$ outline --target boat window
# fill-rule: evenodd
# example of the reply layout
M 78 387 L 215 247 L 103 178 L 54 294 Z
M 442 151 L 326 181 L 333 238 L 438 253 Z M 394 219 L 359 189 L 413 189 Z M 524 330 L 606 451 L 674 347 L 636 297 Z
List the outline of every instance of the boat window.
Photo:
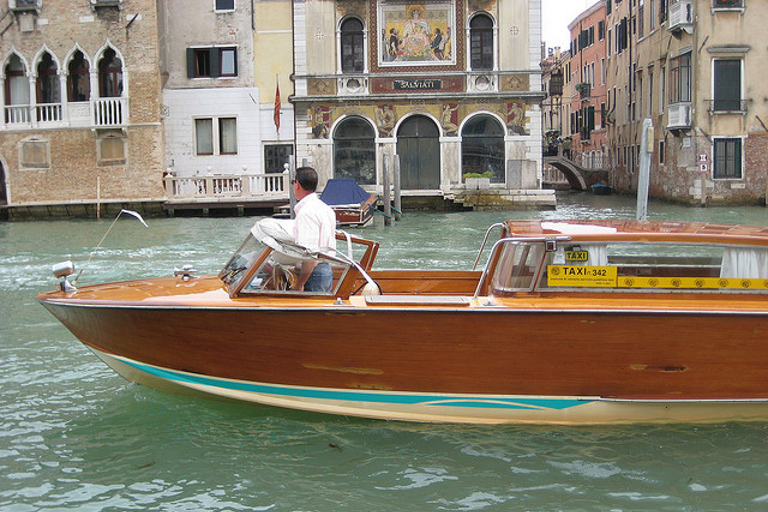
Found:
M 246 273 L 247 269 L 251 267 L 264 248 L 263 244 L 257 241 L 254 236 L 249 233 L 245 240 L 227 263 L 222 271 L 218 275 L 230 289 L 236 288 Z
M 492 278 L 492 289 L 495 294 L 502 294 L 515 291 L 524 291 L 532 289 L 544 252 L 544 246 L 540 243 L 526 243 L 509 241 L 501 247 L 498 264 Z
M 768 291 L 768 249 L 718 246 L 710 244 L 626 243 L 601 244 L 559 244 L 557 250 L 546 255 L 543 275 L 537 286 L 543 290 L 579 289 L 585 291 L 598 291 L 607 289 L 648 291 L 653 289 L 690 291 L 755 290 Z
M 318 257 L 318 265 L 327 265 L 332 277 L 332 284 L 329 292 L 305 291 L 297 291 L 293 289 L 300 270 L 297 266 L 295 261 L 286 261 L 280 253 L 272 252 L 259 266 L 255 273 L 248 283 L 240 290 L 240 294 L 248 294 L 259 293 L 304 295 L 308 294 L 315 295 L 324 295 L 335 296 L 341 283 L 349 270 L 350 266 L 344 263 Z

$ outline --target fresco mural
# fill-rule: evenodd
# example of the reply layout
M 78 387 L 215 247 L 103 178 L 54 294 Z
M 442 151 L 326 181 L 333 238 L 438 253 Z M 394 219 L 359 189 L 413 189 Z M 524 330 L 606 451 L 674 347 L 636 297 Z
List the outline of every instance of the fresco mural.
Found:
M 379 53 L 379 66 L 443 65 L 456 63 L 452 37 L 455 32 L 454 3 L 434 1 L 427 3 L 389 3 L 379 5 L 379 25 L 382 29 Z

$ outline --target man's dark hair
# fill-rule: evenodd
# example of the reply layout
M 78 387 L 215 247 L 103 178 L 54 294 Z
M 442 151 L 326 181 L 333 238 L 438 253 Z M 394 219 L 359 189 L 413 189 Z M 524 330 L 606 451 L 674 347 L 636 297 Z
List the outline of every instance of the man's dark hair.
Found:
M 301 167 L 296 170 L 295 178 L 303 189 L 310 192 L 315 192 L 317 187 L 318 181 L 318 177 L 317 173 L 314 168 L 310 167 Z

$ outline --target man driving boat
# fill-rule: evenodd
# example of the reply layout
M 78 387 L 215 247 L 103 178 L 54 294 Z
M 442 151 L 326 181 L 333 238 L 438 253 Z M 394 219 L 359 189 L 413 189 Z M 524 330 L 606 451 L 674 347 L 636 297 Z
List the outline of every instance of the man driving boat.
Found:
M 322 201 L 316 193 L 318 178 L 317 172 L 311 167 L 299 167 L 296 172 L 295 178 L 292 182 L 294 194 L 298 202 L 294 209 L 295 213 L 294 234 L 296 243 L 313 251 L 327 251 L 336 247 L 335 233 L 336 225 L 336 215 L 332 208 Z M 300 267 L 297 279 L 292 289 L 298 291 L 313 291 L 327 293 L 331 291 L 333 278 L 332 269 L 328 263 L 313 259 L 305 259 L 300 262 Z

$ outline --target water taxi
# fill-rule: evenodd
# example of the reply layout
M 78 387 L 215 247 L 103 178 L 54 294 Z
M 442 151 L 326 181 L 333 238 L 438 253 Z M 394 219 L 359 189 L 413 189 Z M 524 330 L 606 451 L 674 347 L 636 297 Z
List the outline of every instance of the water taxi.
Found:
M 74 270 L 69 263 L 53 267 L 62 280 L 61 290 L 40 294 L 37 299 L 96 355 L 126 379 L 166 391 L 324 413 L 391 420 L 473 423 L 604 424 L 643 422 L 715 422 L 739 420 L 768 420 L 768 227 L 653 221 L 509 221 L 489 227 L 473 269 L 375 270 L 374 266 L 379 243 L 338 231 L 336 251 L 311 252 L 291 242 L 285 220 L 265 219 L 257 223 L 218 275 L 198 276 L 188 267 L 171 276 L 75 287 L 66 279 Z M 333 268 L 333 290 L 325 294 L 292 291 L 296 262 L 309 258 L 321 259 Z

